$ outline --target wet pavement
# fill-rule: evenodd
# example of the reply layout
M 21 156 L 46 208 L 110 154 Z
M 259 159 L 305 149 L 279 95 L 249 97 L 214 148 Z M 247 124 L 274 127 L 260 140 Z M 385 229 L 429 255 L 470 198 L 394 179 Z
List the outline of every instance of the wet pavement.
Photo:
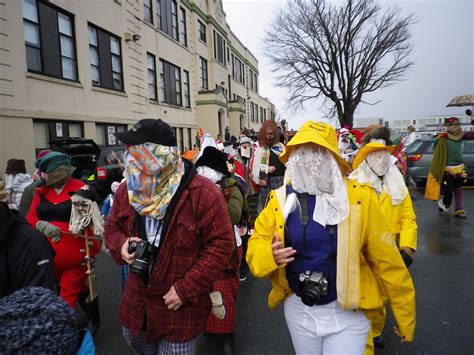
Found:
M 417 292 L 417 326 L 415 342 L 403 345 L 391 331 L 394 321 L 389 316 L 384 333 L 386 348 L 377 350 L 377 354 L 474 354 L 474 189 L 468 189 L 463 192 L 464 207 L 471 218 L 463 220 L 447 215 L 439 215 L 434 202 L 424 200 L 419 190 L 413 194 L 419 229 L 418 248 L 414 262 L 410 268 Z M 267 310 L 266 299 L 270 287 L 268 280 L 258 280 L 250 277 L 240 284 L 238 301 L 236 341 L 236 354 L 290 354 L 294 353 L 281 306 L 273 311 Z M 109 256 L 103 254 L 98 263 L 97 270 L 98 278 L 97 282 L 100 299 L 102 322 L 96 341 L 98 354 L 132 354 L 121 336 L 121 330 L 117 316 L 117 310 L 120 299 L 120 268 L 114 264 Z M 197 354 L 217 354 L 206 337 L 202 335 L 198 340 Z

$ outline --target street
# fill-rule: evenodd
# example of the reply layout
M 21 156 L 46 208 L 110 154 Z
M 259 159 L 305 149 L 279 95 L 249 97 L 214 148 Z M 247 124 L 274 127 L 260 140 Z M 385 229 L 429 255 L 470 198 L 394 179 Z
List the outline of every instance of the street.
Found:
M 419 230 L 418 239 L 418 250 L 410 270 L 413 277 L 417 293 L 417 328 L 414 343 L 403 345 L 390 329 L 395 325 L 392 317 L 388 318 L 384 334 L 386 345 L 384 349 L 375 351 L 379 354 L 413 354 L 417 353 L 442 354 L 472 354 L 474 350 L 473 324 L 474 284 L 472 275 L 474 268 L 474 189 L 467 189 L 463 192 L 464 206 L 469 217 L 466 221 L 446 215 L 438 215 L 436 203 L 422 199 L 422 190 L 415 191 L 413 195 Z M 268 280 L 260 280 L 250 277 L 240 284 L 237 313 L 236 354 L 289 354 L 294 353 L 281 306 L 272 312 L 266 307 L 266 299 L 270 286 Z M 120 268 L 114 264 L 109 256 L 103 253 L 97 265 L 97 284 L 100 297 L 102 324 L 96 340 L 97 354 L 133 354 L 122 338 L 117 312 L 120 297 Z M 215 352 L 204 336 L 198 339 L 197 354 L 211 354 Z

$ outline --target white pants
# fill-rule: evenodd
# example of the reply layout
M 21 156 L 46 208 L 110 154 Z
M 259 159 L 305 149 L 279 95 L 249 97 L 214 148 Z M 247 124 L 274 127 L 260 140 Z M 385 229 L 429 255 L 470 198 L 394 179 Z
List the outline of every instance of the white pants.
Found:
M 370 326 L 370 322 L 365 316 L 362 311 L 350 311 L 342 309 L 336 300 L 326 305 L 310 307 L 304 305 L 298 296 L 292 295 L 285 300 L 284 307 L 285 316 L 295 350 L 297 355 L 316 354 L 363 354 L 365 350 Z

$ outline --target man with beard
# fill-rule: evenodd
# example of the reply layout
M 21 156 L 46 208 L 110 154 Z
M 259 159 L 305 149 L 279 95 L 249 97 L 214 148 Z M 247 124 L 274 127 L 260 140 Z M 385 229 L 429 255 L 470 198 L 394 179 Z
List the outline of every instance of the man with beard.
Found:
M 462 186 L 466 179 L 467 175 L 462 152 L 463 146 L 463 140 L 474 140 L 474 132 L 463 132 L 460 125 L 459 119 L 455 117 L 451 117 L 446 120 L 445 124 L 446 128 L 446 132 L 439 135 L 435 144 L 436 144 L 426 186 L 425 195 L 426 199 L 438 201 L 438 211 L 441 213 L 448 211 L 451 205 L 454 193 L 455 203 L 455 207 L 453 215 L 458 218 L 466 218 L 466 214 L 462 207 Z M 443 195 L 442 199 L 439 195 Z
M 258 138 L 259 148 L 256 149 L 252 165 L 251 178 L 259 186 L 258 209 L 259 214 L 264 208 L 268 193 L 272 190 L 279 188 L 283 183 L 285 171 L 285 166 L 278 160 L 285 147 L 282 143 L 279 142 L 280 132 L 274 121 L 267 121 L 264 122 L 259 132 Z
M 233 250 L 234 233 L 228 213 L 222 213 L 227 209 L 224 197 L 217 186 L 207 179 L 197 174 L 193 165 L 180 157 L 173 129 L 164 121 L 152 119 L 142 119 L 131 130 L 114 134 L 128 147 L 124 157 L 126 182 L 121 184 L 116 193 L 113 207 L 105 229 L 105 243 L 116 263 L 130 265 L 130 272 L 119 309 L 119 317 L 122 323 L 124 336 L 128 344 L 139 354 L 194 354 L 196 345 L 195 339 L 203 331 L 211 308 L 210 292 L 214 282 L 228 264 Z

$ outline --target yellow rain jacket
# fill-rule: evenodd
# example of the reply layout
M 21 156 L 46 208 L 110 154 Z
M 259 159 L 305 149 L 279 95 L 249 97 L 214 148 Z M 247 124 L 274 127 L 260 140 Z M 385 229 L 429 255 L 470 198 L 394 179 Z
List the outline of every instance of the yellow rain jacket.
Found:
M 389 197 L 384 191 L 380 196 L 378 204 L 382 213 L 384 216 L 391 233 L 395 236 L 399 235 L 399 247 L 407 247 L 416 250 L 417 248 L 417 229 L 416 216 L 414 212 L 411 198 L 409 193 L 405 198 L 401 204 L 397 205 L 392 204 L 390 196 Z
M 346 181 L 350 206 L 349 217 L 338 225 L 337 268 L 337 301 L 345 309 L 353 310 L 360 309 L 367 313 L 380 309 L 383 305 L 380 289 L 375 275 L 380 277 L 388 293 L 393 313 L 397 321 L 401 334 L 405 341 L 413 341 L 416 319 L 414 286 L 411 277 L 406 268 L 378 205 L 376 193 L 372 188 L 364 187 L 353 181 Z M 286 200 L 286 186 L 270 192 L 267 205 L 256 220 L 254 233 L 248 243 L 247 261 L 254 276 L 262 278 L 271 277 L 272 289 L 268 297 L 268 306 L 273 309 L 292 294 L 285 276 L 285 267 L 278 268 L 272 253 L 272 241 L 277 231 L 284 247 L 285 239 L 285 229 L 282 210 Z

